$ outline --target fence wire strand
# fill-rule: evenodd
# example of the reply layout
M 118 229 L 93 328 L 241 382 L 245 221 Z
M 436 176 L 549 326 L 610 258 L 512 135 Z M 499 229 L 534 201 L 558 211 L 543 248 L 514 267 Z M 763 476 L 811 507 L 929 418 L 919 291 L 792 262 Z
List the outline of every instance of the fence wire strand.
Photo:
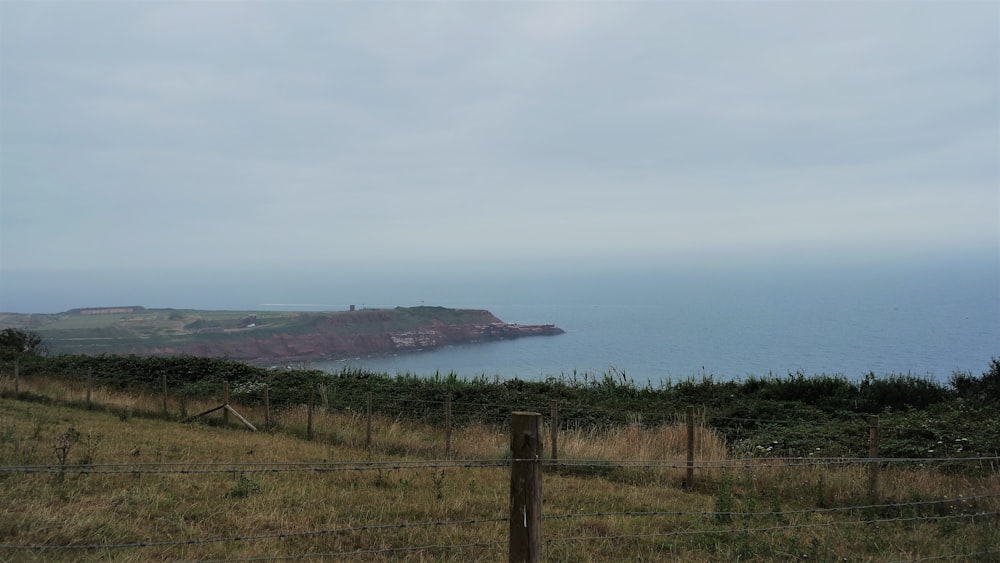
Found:
M 584 467 L 592 467 L 596 469 L 629 468 L 686 469 L 690 467 L 696 469 L 739 469 L 838 466 L 881 464 L 909 464 L 959 462 L 1000 462 L 1000 456 L 987 456 L 989 457 L 915 458 L 863 457 L 853 458 L 771 457 L 749 458 L 735 458 L 715 461 L 709 460 L 696 461 L 692 464 L 680 459 L 652 460 L 625 459 L 615 460 L 598 459 L 562 460 L 556 461 L 540 459 L 545 465 L 563 468 Z M 518 462 L 537 461 L 532 459 L 514 459 Z
M 108 544 L 33 545 L 14 545 L 8 544 L 0 545 L 0 549 L 26 551 L 97 550 L 146 548 L 155 547 L 169 547 L 216 543 L 223 543 L 280 539 L 288 539 L 371 531 L 468 525 L 491 523 L 508 522 L 508 517 L 504 517 L 447 521 L 409 522 L 365 525 L 330 529 L 296 532 L 278 532 L 266 534 L 234 536 L 181 540 Z
M 738 516 L 751 517 L 764 516 L 781 517 L 844 512 L 895 509 L 900 508 L 968 502 L 1000 498 L 1000 494 L 982 495 L 903 503 L 872 504 L 866 505 L 784 511 L 739 512 L 734 511 L 724 512 L 684 511 L 603 511 L 588 513 L 575 513 L 548 515 L 543 513 L 542 520 L 564 520 L 589 517 L 614 517 L 618 516 L 629 517 L 662 516 L 708 516 L 712 517 L 727 516 Z
M 999 511 L 970 514 L 937 516 L 889 518 L 826 522 L 818 522 L 754 528 L 731 528 L 715 530 L 683 530 L 666 533 L 614 535 L 596 536 L 576 536 L 549 538 L 544 539 L 545 543 L 618 539 L 646 539 L 689 535 L 712 534 L 730 534 L 766 532 L 823 527 L 831 527 L 855 525 L 897 523 L 932 520 L 948 520 L 995 516 L 1000 515 Z
M 928 561 L 935 561 L 951 559 L 962 559 L 975 557 L 978 558 L 982 556 L 996 554 L 1000 554 L 1000 550 L 986 550 L 986 551 L 952 554 L 919 558 L 913 559 L 893 560 L 886 563 L 914 563 Z
M 509 460 L 428 460 L 424 461 L 358 462 L 319 464 L 278 463 L 274 464 L 262 463 L 235 464 L 229 463 L 216 463 L 194 464 L 172 463 L 80 465 L 45 465 L 0 467 L 0 473 L 51 474 L 63 474 L 70 473 L 80 475 L 125 474 L 129 475 L 144 474 L 180 474 L 185 475 L 223 473 L 228 474 L 251 473 L 322 473 L 378 471 L 420 469 L 475 468 L 500 468 L 509 466 Z
M 306 559 L 315 558 L 349 558 L 364 555 L 391 554 L 419 551 L 458 550 L 464 549 L 505 546 L 506 542 L 499 540 L 498 541 L 457 544 L 443 544 L 373 549 L 335 552 L 327 552 L 300 554 L 285 556 L 272 556 L 245 558 L 236 558 L 217 560 L 206 560 L 202 563 L 225 563 Z
M 507 468 L 511 462 L 541 462 L 544 466 L 565 469 L 577 469 L 590 468 L 596 471 L 611 469 L 744 469 L 842 466 L 880 464 L 902 464 L 1000 462 L 1000 457 L 910 458 L 772 458 L 749 458 L 714 461 L 700 461 L 690 464 L 683 460 L 653 460 L 621 459 L 617 460 L 587 459 L 554 461 L 550 459 L 446 459 L 413 461 L 331 462 L 322 464 L 290 462 L 204 463 L 169 462 L 165 463 L 33 465 L 0 466 L 0 473 L 47 474 L 71 473 L 76 474 L 144 474 L 283 473 L 301 472 L 310 473 L 351 472 L 389 470 L 465 468 Z

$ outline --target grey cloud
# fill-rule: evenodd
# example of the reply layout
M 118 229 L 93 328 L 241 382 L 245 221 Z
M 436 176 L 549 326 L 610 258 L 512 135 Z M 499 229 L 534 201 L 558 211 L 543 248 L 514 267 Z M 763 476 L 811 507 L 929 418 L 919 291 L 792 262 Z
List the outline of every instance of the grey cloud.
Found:
M 742 244 L 801 244 L 804 229 L 817 244 L 855 245 L 859 236 L 883 237 L 895 244 L 935 236 L 946 245 L 996 245 L 1000 76 L 998 8 L 991 4 L 787 3 L 543 3 L 136 3 L 4 3 L 1 95 L 3 268 L 27 268 L 54 262 L 100 263 L 105 248 L 137 255 L 155 249 L 158 262 L 182 264 L 220 256 L 247 263 L 347 255 L 390 260 L 417 252 L 446 261 L 472 256 L 627 254 Z M 950 231 L 923 235 L 919 224 L 956 225 Z M 550 228 L 547 241 L 537 241 L 524 224 Z M 49 256 L 42 248 L 64 248 L 65 256 Z M 168 217 L 163 222 L 146 219 L 153 210 Z M 848 234 L 840 226 L 851 217 L 856 224 Z

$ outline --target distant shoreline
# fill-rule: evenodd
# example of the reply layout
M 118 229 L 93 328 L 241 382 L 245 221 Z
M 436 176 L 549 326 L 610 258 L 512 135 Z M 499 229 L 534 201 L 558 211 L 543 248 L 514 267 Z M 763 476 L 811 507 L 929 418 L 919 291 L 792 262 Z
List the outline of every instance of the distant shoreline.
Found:
M 562 334 L 563 330 L 552 324 L 524 325 L 504 322 L 488 311 L 427 306 L 386 309 L 355 309 L 331 312 L 275 311 L 218 311 L 171 309 L 150 309 L 140 306 L 83 307 L 56 314 L 28 314 L 0 313 L 0 326 L 32 330 L 42 336 L 52 354 L 131 354 L 143 356 L 171 356 L 186 355 L 235 359 L 261 365 L 294 362 L 330 361 L 437 348 L 448 345 Z

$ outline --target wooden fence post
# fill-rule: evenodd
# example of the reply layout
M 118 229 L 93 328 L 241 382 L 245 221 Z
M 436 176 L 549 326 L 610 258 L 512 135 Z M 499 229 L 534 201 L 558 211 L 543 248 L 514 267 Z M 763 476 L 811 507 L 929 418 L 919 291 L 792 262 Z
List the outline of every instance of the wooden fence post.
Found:
M 91 400 L 93 381 L 93 368 L 88 368 L 87 382 L 86 393 L 86 408 L 90 411 L 92 405 Z
M 14 364 L 14 392 L 16 397 L 19 393 L 19 371 L 20 373 L 19 364 L 19 360 L 15 357 Z
M 168 398 L 168 393 L 166 372 L 161 374 L 162 396 L 162 408 L 163 416 L 166 418 L 168 414 L 168 406 L 167 402 Z
M 445 449 L 445 454 L 446 458 L 450 456 L 451 448 L 452 427 L 451 422 L 451 398 L 449 394 L 446 398 L 445 407 L 446 442 Z
M 551 457 L 554 463 L 558 461 L 558 450 L 557 445 L 559 421 L 558 412 L 558 402 L 554 400 L 550 404 L 550 431 L 551 453 Z
M 522 412 L 513 412 L 511 416 L 511 467 L 509 533 L 509 561 L 513 563 L 530 562 L 540 562 L 541 549 L 542 478 L 540 455 L 542 451 L 542 415 L 538 413 Z
M 315 398 L 315 388 L 310 386 L 309 397 L 307 411 L 307 440 L 313 440 L 313 413 Z
M 263 402 L 265 427 L 266 431 L 270 431 L 271 429 L 270 413 L 269 402 L 269 389 L 267 384 L 263 384 Z
M 229 397 L 229 382 L 224 380 L 223 391 L 223 405 L 228 406 L 230 402 Z M 224 426 L 228 427 L 229 423 L 229 409 L 223 409 L 223 422 Z
M 694 476 L 694 461 L 695 439 L 694 406 L 688 406 L 686 412 L 687 440 L 687 472 L 686 470 L 685 488 L 689 489 L 693 486 Z
M 870 501 L 874 504 L 879 502 L 879 465 L 877 461 L 878 455 L 879 429 L 879 416 L 873 415 L 868 417 L 869 435 L 869 458 L 872 460 L 869 464 L 869 495 Z
M 369 391 L 366 396 L 366 448 L 371 448 L 372 432 L 372 395 Z

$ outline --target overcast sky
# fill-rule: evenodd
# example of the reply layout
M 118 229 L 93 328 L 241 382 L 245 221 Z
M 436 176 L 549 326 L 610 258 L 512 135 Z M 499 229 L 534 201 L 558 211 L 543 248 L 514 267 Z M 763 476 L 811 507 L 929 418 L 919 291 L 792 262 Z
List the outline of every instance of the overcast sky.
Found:
M 64 2 L 3 0 L 0 4 L 0 268 L 8 275 L 57 269 L 255 267 L 328 263 L 369 264 L 554 263 L 628 258 L 760 255 L 952 252 L 997 253 L 1000 240 L 1000 10 L 999 2 L 220 2 Z

